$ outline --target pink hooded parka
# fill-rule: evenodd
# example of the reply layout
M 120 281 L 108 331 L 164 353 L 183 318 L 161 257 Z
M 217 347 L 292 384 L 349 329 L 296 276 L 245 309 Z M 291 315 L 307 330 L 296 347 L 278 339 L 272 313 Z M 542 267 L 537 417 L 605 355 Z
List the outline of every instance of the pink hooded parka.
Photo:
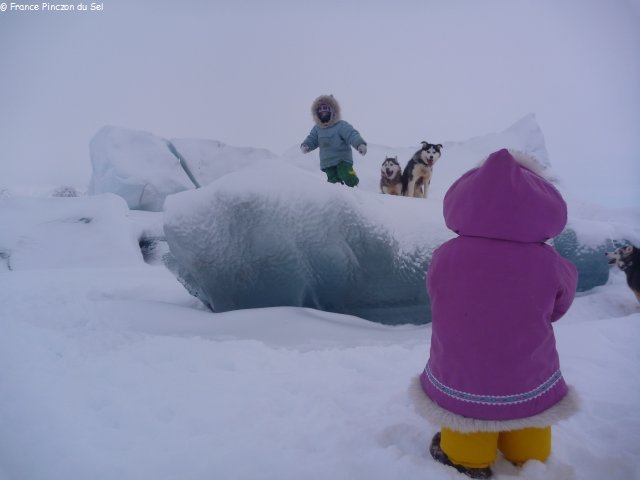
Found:
M 545 241 L 559 234 L 567 222 L 567 208 L 562 196 L 552 184 L 515 160 L 509 150 L 503 149 L 490 155 L 481 166 L 466 173 L 451 186 L 444 199 L 444 215 L 447 226 L 459 235 L 436 249 L 427 273 L 427 285 L 432 308 L 432 335 L 430 357 L 420 379 L 422 389 L 439 409 L 458 416 L 491 421 L 505 421 L 535 416 L 553 407 L 567 395 L 568 390 L 561 372 L 552 323 L 566 313 L 573 300 L 577 283 L 577 272 L 574 265 L 561 257 Z

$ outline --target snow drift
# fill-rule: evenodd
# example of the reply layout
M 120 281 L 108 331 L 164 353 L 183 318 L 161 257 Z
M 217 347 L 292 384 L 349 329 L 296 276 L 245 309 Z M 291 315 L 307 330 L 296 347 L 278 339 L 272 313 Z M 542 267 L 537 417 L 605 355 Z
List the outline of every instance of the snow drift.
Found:
M 121 198 L 111 193 L 89 197 L 62 197 L 44 198 L 12 197 L 0 199 L 0 257 L 0 269 L 16 270 L 52 268 L 103 267 L 123 267 L 143 262 L 137 238 L 142 234 L 132 227 L 128 218 L 129 210 Z

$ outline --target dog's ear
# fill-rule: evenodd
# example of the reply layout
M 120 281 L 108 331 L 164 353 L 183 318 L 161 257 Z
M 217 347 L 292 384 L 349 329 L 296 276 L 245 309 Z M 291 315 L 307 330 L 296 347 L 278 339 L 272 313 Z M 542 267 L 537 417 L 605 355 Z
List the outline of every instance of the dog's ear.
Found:
M 440 149 L 442 149 L 443 148 L 442 144 L 437 144 L 436 146 Z
M 421 145 L 424 146 L 428 145 L 428 142 L 424 141 L 423 142 L 422 140 Z

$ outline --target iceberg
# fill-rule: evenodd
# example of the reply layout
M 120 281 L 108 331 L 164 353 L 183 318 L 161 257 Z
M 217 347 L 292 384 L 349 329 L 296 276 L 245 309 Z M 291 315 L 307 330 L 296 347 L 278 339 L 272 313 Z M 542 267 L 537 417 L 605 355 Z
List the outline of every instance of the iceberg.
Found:
M 167 141 L 150 133 L 105 125 L 90 141 L 90 155 L 93 168 L 88 193 L 94 195 L 104 193 L 113 193 L 123 197 L 130 209 L 154 211 L 162 211 L 164 200 L 167 195 L 194 188 L 194 185 L 183 169 L 178 158 L 171 152 Z
M 88 194 L 113 193 L 119 195 L 126 201 L 130 209 L 157 212 L 162 211 L 166 196 L 175 193 L 204 186 L 229 173 L 243 169 L 257 161 L 276 158 L 275 154 L 265 149 L 246 147 L 233 147 L 214 140 L 196 139 L 178 139 L 168 140 L 147 132 L 106 125 L 90 141 L 90 154 L 93 169 Z
M 170 146 L 176 156 L 183 159 L 185 168 L 192 176 L 198 187 L 207 185 L 229 173 L 241 170 L 263 160 L 276 159 L 277 155 L 266 149 L 260 148 L 231 146 L 219 141 L 204 139 L 171 139 Z
M 575 263 L 579 273 L 578 291 L 585 291 L 608 282 L 610 270 L 603 253 L 624 242 L 640 243 L 637 208 L 621 211 L 585 205 L 566 195 L 549 159 L 542 133 L 533 115 L 527 115 L 506 130 L 460 142 L 443 142 L 443 155 L 435 167 L 428 199 L 413 199 L 379 194 L 379 167 L 387 155 L 396 155 L 403 165 L 420 146 L 397 148 L 370 144 L 367 157 L 355 156 L 355 168 L 361 180 L 356 189 L 327 183 L 316 154 L 303 155 L 294 147 L 279 158 L 267 157 L 263 151 L 254 158 L 244 158 L 256 153 L 250 149 L 235 156 L 219 156 L 216 168 L 206 173 L 206 161 L 191 162 L 195 174 L 211 181 L 207 186 L 167 196 L 165 205 L 164 231 L 169 250 L 164 261 L 189 291 L 214 312 L 273 306 L 298 306 L 354 315 L 384 324 L 425 323 L 430 321 L 429 301 L 424 282 L 432 251 L 455 234 L 446 228 L 442 214 L 442 201 L 449 186 L 493 151 L 505 147 L 527 152 L 539 159 L 546 174 L 564 195 L 569 207 L 569 222 L 562 234 L 548 242 L 562 255 Z M 192 159 L 210 157 L 223 146 L 213 143 L 191 143 L 191 147 L 207 154 L 190 151 L 188 145 L 175 142 Z
M 424 282 L 427 265 L 433 249 L 452 234 L 445 227 L 441 216 L 434 206 L 417 201 L 404 205 L 402 198 L 383 198 L 377 194 L 327 183 L 281 162 L 275 161 L 268 165 L 231 174 L 205 188 L 170 196 L 166 200 L 164 230 L 171 254 L 167 264 L 178 276 L 189 291 L 215 312 L 249 308 L 289 305 L 350 314 L 385 324 L 427 323 L 430 316 Z M 416 219 L 411 225 L 403 224 L 397 216 L 398 207 Z

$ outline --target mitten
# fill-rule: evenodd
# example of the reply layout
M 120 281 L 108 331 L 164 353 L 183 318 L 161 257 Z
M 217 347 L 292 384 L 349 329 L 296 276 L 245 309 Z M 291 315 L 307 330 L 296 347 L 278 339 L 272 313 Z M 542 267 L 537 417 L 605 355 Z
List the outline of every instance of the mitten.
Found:
M 304 154 L 305 154 L 309 152 L 309 147 L 305 144 L 301 144 L 300 147 L 301 152 Z
M 360 144 L 357 148 L 358 152 L 362 155 L 364 156 L 367 152 L 367 145 L 365 144 Z

